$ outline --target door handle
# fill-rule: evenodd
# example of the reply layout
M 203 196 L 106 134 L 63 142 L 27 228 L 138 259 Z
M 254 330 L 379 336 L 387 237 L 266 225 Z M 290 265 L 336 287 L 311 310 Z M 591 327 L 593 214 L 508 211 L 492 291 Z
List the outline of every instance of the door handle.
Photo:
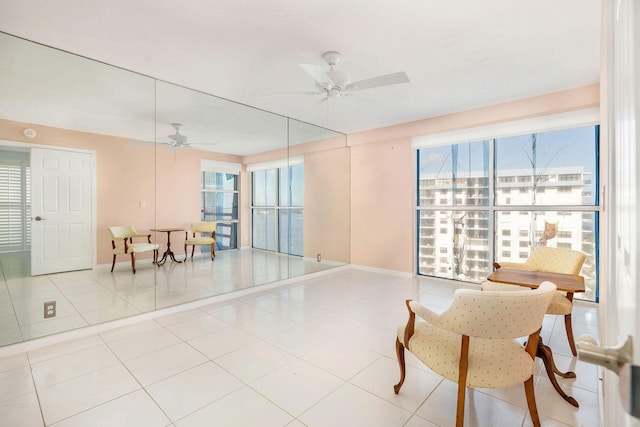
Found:
M 602 366 L 616 373 L 619 377 L 619 394 L 622 405 L 627 413 L 640 420 L 640 366 L 632 364 L 633 360 L 633 341 L 631 336 L 627 336 L 624 342 L 615 347 L 601 348 L 593 337 L 586 335 L 579 337 L 577 344 L 578 359 L 585 362 Z
M 578 358 L 585 362 L 602 366 L 618 374 L 619 374 L 622 367 L 626 364 L 631 364 L 633 360 L 633 344 L 632 337 L 628 335 L 624 342 L 617 346 L 604 348 L 600 347 L 593 336 L 584 335 L 579 338 L 577 343 L 578 351 Z
M 47 219 L 40 216 L 36 216 L 35 218 L 32 218 L 36 221 L 46 220 Z

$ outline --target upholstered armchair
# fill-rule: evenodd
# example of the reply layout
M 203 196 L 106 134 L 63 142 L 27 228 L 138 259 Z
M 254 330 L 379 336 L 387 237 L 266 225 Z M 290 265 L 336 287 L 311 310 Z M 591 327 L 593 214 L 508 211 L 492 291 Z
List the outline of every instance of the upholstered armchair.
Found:
M 584 253 L 574 250 L 539 246 L 535 248 L 530 257 L 524 263 L 506 262 L 494 263 L 494 268 L 510 268 L 568 274 L 579 275 L 581 269 L 586 257 Z M 572 321 L 571 317 L 573 305 L 573 293 L 566 293 L 557 291 L 552 299 L 546 314 L 564 316 L 567 339 L 572 353 L 575 357 L 577 355 L 572 328 Z M 486 282 L 481 285 L 481 290 L 520 290 L 520 287 L 516 285 L 508 285 L 491 282 Z
M 216 232 L 217 222 L 197 222 L 195 223 L 191 223 L 190 230 L 186 232 L 184 247 L 185 253 L 185 262 L 187 258 L 187 247 L 191 246 L 191 257 L 193 260 L 194 251 L 196 245 L 210 245 L 210 256 L 213 261 L 215 258 L 215 248 Z M 211 236 L 203 235 L 203 233 L 211 233 Z M 191 233 L 191 238 L 189 235 Z
M 113 272 L 115 265 L 117 255 L 122 254 L 130 254 L 133 273 L 136 274 L 136 269 L 135 265 L 136 261 L 136 253 L 153 251 L 153 263 L 157 263 L 158 251 L 160 245 L 151 243 L 151 234 L 137 233 L 133 226 L 129 225 L 125 226 L 113 226 L 108 228 L 112 237 L 112 244 L 113 258 L 111 272 Z M 142 238 L 146 237 L 147 241 L 144 243 L 134 243 L 133 238 Z M 121 245 L 116 244 L 120 241 L 122 241 Z
M 466 387 L 477 388 L 508 388 L 523 382 L 529 411 L 535 427 L 540 425 L 534 394 L 534 362 L 542 321 L 556 287 L 552 282 L 545 282 L 534 290 L 483 292 L 479 290 L 456 290 L 450 307 L 441 314 L 437 314 L 415 301 L 408 300 L 409 319 L 406 325 L 398 328 L 396 343 L 396 351 L 400 368 L 400 381 L 394 388 L 395 394 L 399 393 L 405 378 L 405 348 L 436 373 L 458 384 L 456 426 L 463 427 Z M 528 336 L 525 347 L 515 338 Z

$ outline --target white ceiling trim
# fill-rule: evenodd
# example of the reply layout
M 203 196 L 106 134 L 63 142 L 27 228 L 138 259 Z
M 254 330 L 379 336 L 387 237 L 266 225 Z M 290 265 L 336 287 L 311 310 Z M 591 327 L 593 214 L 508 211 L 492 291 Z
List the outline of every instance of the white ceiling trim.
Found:
M 600 113 L 598 108 L 591 108 L 533 118 L 489 125 L 441 133 L 420 136 L 412 138 L 412 148 L 416 149 L 444 145 L 466 142 L 470 142 L 537 132 L 550 131 L 597 124 L 600 120 Z
M 204 171 L 223 173 L 227 173 L 238 174 L 242 171 L 242 167 L 240 163 L 227 162 L 205 159 L 201 159 L 201 170 Z
M 247 172 L 251 172 L 261 170 L 283 168 L 296 165 L 303 164 L 304 162 L 304 156 L 294 156 L 287 159 L 276 160 L 267 162 L 255 163 L 247 165 Z

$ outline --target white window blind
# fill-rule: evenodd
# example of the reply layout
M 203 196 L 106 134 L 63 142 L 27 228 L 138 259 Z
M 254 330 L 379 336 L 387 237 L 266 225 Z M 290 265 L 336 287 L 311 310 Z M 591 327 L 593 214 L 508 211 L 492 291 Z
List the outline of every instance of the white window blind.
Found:
M 30 240 L 30 221 L 26 219 L 30 216 L 30 189 L 28 175 L 29 169 L 26 161 L 15 161 L 2 159 L 0 163 L 0 252 L 18 251 L 28 249 Z

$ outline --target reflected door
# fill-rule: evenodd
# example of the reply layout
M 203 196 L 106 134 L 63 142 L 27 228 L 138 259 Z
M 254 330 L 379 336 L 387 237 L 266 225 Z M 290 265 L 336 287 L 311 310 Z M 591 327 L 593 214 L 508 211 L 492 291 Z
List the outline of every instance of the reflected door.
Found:
M 31 148 L 32 214 L 31 274 L 36 275 L 86 269 L 92 268 L 92 222 L 93 162 L 91 153 L 74 152 L 50 149 Z

